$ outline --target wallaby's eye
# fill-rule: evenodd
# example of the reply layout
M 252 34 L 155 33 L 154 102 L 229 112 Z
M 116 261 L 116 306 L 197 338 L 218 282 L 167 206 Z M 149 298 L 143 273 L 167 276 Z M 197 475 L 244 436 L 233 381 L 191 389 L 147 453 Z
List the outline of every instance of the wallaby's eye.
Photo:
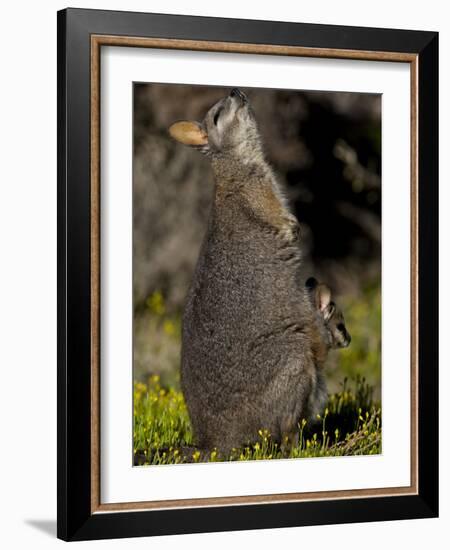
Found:
M 343 332 L 345 329 L 345 325 L 343 323 L 339 323 L 337 326 L 337 329 L 341 332 Z
M 221 109 L 219 109 L 215 114 L 213 120 L 214 125 L 218 125 L 217 124 L 221 111 Z

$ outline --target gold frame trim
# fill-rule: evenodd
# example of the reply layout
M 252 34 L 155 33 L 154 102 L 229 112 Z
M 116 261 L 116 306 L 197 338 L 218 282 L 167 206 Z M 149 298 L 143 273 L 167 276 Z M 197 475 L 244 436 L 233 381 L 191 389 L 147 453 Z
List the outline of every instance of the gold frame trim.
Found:
M 124 511 L 203 507 L 321 500 L 412 495 L 418 495 L 418 298 L 418 69 L 418 54 L 333 49 L 223 42 L 117 36 L 111 35 L 91 35 L 90 98 L 91 127 L 90 131 L 91 225 L 91 513 L 117 512 Z M 350 490 L 226 497 L 104 504 L 100 500 L 100 261 L 100 51 L 102 46 L 137 47 L 216 52 L 364 60 L 410 63 L 411 87 L 411 115 L 410 120 L 411 138 L 411 347 L 411 485 L 407 487 Z

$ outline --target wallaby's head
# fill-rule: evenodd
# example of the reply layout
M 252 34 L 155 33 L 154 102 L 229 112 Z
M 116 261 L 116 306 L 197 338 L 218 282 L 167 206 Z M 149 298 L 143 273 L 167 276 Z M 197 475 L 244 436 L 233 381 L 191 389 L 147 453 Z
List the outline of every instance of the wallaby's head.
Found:
M 241 158 L 252 157 L 261 150 L 260 139 L 254 115 L 247 96 L 240 89 L 234 88 L 229 95 L 221 99 L 210 108 L 202 122 L 190 121 L 178 121 L 170 126 L 169 133 L 174 139 L 181 143 L 198 149 L 202 152 L 211 156 L 223 154 L 230 156 L 237 156 Z
M 351 343 L 351 337 L 346 328 L 345 324 L 344 317 L 341 311 L 331 299 L 331 292 L 329 287 L 322 283 L 319 284 L 315 278 L 311 277 L 305 282 L 306 291 L 313 306 L 323 320 L 327 333 L 330 347 L 335 348 L 345 348 Z

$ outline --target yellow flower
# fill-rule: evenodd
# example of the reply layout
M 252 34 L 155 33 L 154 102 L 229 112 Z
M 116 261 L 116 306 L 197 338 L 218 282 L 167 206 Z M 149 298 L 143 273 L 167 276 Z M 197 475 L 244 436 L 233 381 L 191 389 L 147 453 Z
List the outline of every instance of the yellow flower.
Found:
M 163 324 L 163 329 L 166 334 L 170 336 L 174 335 L 175 331 L 175 327 L 174 323 L 170 320 L 166 319 Z
M 154 314 L 158 315 L 162 315 L 165 313 L 165 309 L 164 300 L 161 291 L 156 291 L 148 297 L 146 301 L 147 306 Z

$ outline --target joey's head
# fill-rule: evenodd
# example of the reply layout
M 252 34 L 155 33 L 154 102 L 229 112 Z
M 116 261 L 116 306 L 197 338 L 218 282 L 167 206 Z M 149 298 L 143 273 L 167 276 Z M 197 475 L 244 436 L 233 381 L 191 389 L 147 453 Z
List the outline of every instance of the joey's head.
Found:
M 254 159 L 261 154 L 261 142 L 255 118 L 247 96 L 236 88 L 231 91 L 229 95 L 221 99 L 210 108 L 202 122 L 190 121 L 178 121 L 170 126 L 169 133 L 175 140 L 189 146 L 193 147 L 210 156 L 219 156 L 239 158 L 245 162 Z
M 345 324 L 344 317 L 341 311 L 331 299 L 331 292 L 328 286 L 322 283 L 319 284 L 316 279 L 311 277 L 306 281 L 305 285 L 307 294 L 312 304 L 319 316 L 325 327 L 328 339 L 328 343 L 331 348 L 347 348 L 351 341 L 351 337 L 346 328 Z

